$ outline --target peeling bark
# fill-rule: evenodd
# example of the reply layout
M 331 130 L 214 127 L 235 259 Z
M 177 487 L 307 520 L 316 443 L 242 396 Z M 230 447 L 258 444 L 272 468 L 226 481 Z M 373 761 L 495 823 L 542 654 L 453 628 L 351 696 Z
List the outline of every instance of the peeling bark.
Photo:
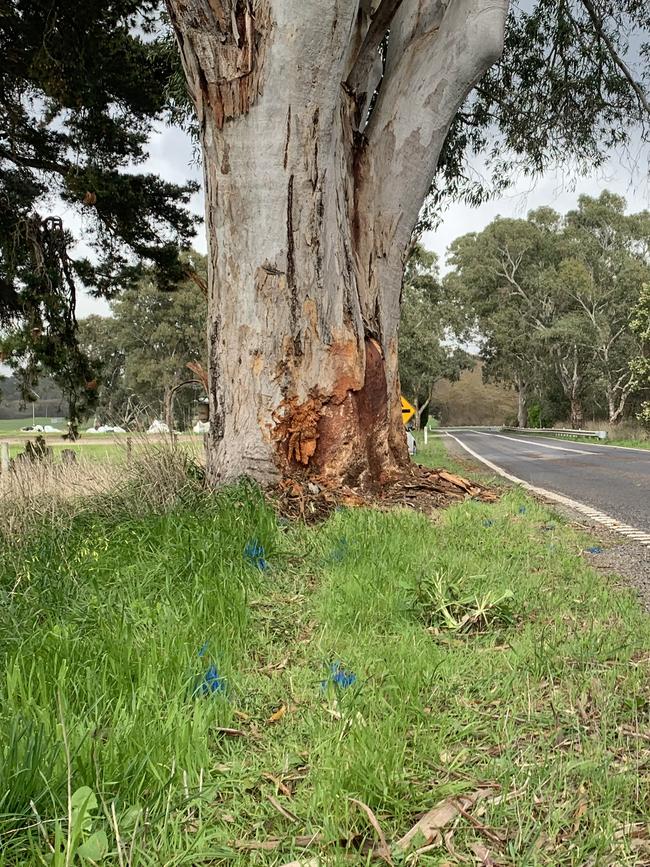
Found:
M 399 401 L 397 338 L 403 261 L 448 128 L 460 102 L 501 49 L 507 0 L 402 1 L 270 0 L 167 0 L 200 123 L 204 160 L 208 241 L 210 402 L 209 477 L 214 484 L 246 474 L 266 483 L 282 474 L 297 474 L 329 484 L 380 486 L 409 461 Z M 399 14 L 401 56 L 391 56 L 369 119 L 367 109 L 377 80 L 377 47 Z

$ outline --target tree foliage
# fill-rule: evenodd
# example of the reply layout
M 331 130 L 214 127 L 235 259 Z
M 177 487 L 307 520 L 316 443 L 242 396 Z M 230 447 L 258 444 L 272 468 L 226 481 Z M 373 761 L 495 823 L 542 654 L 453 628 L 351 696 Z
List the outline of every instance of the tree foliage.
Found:
M 624 199 L 605 191 L 597 198 L 581 196 L 577 208 L 562 218 L 548 207 L 531 212 L 526 220 L 497 219 L 482 232 L 461 237 L 451 246 L 451 261 L 455 269 L 447 278 L 447 291 L 465 304 L 469 319 L 473 318 L 484 340 L 482 351 L 487 375 L 513 385 L 528 393 L 543 390 L 550 376 L 555 376 L 572 408 L 573 423 L 581 425 L 583 401 L 596 385 L 610 421 L 620 421 L 635 385 L 628 364 L 638 350 L 638 338 L 630 324 L 643 282 L 650 276 L 649 248 L 650 228 L 647 212 L 626 216 Z
M 80 287 L 109 298 L 137 278 L 143 266 L 153 267 L 156 280 L 170 286 L 183 273 L 178 254 L 194 233 L 196 221 L 186 209 L 195 184 L 178 185 L 136 169 L 147 155 L 147 142 L 155 123 L 166 118 L 170 108 L 166 85 L 177 61 L 169 52 L 158 3 L 147 0 L 72 3 L 68 0 L 4 0 L 0 14 L 0 53 L 4 59 L 0 71 L 0 323 L 5 361 L 21 372 L 26 386 L 35 381 L 41 369 L 52 370 L 69 400 L 73 417 L 94 400 L 93 373 L 76 342 L 75 300 Z M 73 251 L 75 242 L 81 235 L 85 249 Z
M 402 390 L 414 403 L 419 417 L 429 404 L 434 386 L 441 379 L 457 381 L 462 371 L 472 367 L 472 360 L 467 352 L 445 340 L 447 330 L 455 319 L 455 309 L 445 301 L 440 285 L 436 255 L 417 244 L 405 268 L 400 324 L 399 359 L 400 379 Z
M 171 292 L 160 292 L 151 275 L 144 275 L 136 287 L 127 289 L 111 306 L 113 317 L 92 316 L 80 321 L 79 334 L 81 346 L 99 373 L 97 414 L 103 423 L 132 423 L 141 418 L 164 415 L 173 388 L 196 377 L 187 367 L 188 362 L 198 362 L 204 367 L 207 362 L 206 326 L 206 299 L 193 280 L 185 278 Z M 177 407 L 186 409 L 197 392 L 203 393 L 202 385 L 179 393 Z M 201 274 L 205 273 L 205 259 L 192 255 L 191 267 Z
M 639 353 L 631 359 L 630 366 L 634 379 L 634 386 L 646 397 L 650 391 L 650 284 L 643 284 L 639 299 L 635 308 L 631 326 L 634 333 L 638 339 L 640 346 Z M 650 429 L 650 400 L 645 399 L 641 405 L 638 418 Z

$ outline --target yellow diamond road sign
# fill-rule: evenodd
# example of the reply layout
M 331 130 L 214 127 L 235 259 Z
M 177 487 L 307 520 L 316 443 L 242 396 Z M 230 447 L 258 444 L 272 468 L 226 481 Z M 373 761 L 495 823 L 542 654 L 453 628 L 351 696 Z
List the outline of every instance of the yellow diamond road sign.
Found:
M 401 395 L 401 399 L 402 415 L 403 423 L 406 425 L 415 414 L 416 412 L 415 408 Z

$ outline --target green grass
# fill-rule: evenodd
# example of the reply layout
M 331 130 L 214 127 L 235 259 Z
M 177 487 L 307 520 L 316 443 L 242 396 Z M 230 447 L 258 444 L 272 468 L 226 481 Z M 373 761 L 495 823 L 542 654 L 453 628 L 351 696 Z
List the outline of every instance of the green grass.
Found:
M 70 444 L 53 444 L 51 447 L 55 461 L 60 458 L 61 451 L 65 449 L 74 451 L 78 457 L 92 461 L 113 462 L 124 460 L 126 456 L 126 446 L 119 443 L 104 442 L 100 443 L 85 444 L 81 445 L 72 443 Z M 10 457 L 14 458 L 20 453 L 24 451 L 24 445 L 10 445 L 9 450 Z
M 27 418 L 15 419 L 0 419 L 0 436 L 22 436 L 26 435 L 21 428 L 32 424 L 32 417 Z M 51 425 L 55 427 L 61 428 L 64 433 L 66 429 L 65 423 L 54 424 L 50 417 L 35 417 L 34 423 L 40 425 Z
M 47 863 L 49 843 L 66 846 L 68 793 L 87 785 L 98 798 L 96 810 L 72 810 L 78 846 L 96 832 L 107 834 L 106 863 L 123 865 L 282 865 L 294 858 L 320 856 L 327 865 L 366 864 L 366 856 L 340 848 L 339 840 L 376 839 L 364 813 L 349 798 L 360 799 L 373 810 L 390 842 L 408 830 L 422 813 L 443 799 L 490 784 L 502 795 L 476 816 L 482 829 L 461 817 L 448 844 L 466 859 L 474 842 L 484 842 L 500 863 L 515 865 L 639 864 L 627 824 L 648 821 L 649 621 L 632 596 L 589 568 L 579 554 L 587 542 L 557 517 L 517 491 L 508 491 L 495 506 L 464 502 L 431 519 L 406 511 L 340 510 L 323 525 L 309 528 L 279 520 L 252 487 L 242 486 L 215 496 L 188 500 L 167 512 L 136 518 L 117 512 L 109 518 L 88 513 L 3 553 L 0 579 L 0 866 Z M 468 612 L 483 604 L 488 625 L 468 631 L 446 628 L 442 612 L 460 599 Z M 333 661 L 356 673 L 356 683 L 345 689 L 320 687 Z M 226 690 L 192 695 L 209 665 L 216 665 Z M 241 851 L 233 843 L 276 838 L 284 841 L 276 851 Z M 443 846 L 419 857 L 418 865 L 457 863 Z M 267 570 L 248 562 L 243 550 L 254 539 L 263 547 Z M 295 834 L 320 834 L 303 855 L 291 842 Z M 444 460 L 441 443 L 433 442 L 427 459 Z M 237 728 L 243 737 L 225 735 L 223 727 Z M 281 815 L 271 797 L 297 818 Z M 283 706 L 287 710 L 277 722 L 268 721 Z

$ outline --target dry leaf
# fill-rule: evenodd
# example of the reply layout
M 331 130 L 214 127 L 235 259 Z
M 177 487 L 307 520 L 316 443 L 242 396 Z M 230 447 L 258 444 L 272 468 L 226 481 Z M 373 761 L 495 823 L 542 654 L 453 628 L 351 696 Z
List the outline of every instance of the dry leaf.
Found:
M 240 710 L 235 709 L 234 712 L 235 716 L 244 721 L 246 721 L 250 719 L 250 715 Z
M 307 861 L 303 860 L 301 861 L 295 860 L 282 865 L 282 867 L 319 867 L 321 862 L 316 858 L 312 858 Z
M 274 712 L 267 720 L 270 723 L 275 723 L 282 719 L 286 713 L 287 709 L 286 705 L 282 705 L 279 709 Z
M 276 663 L 270 663 L 263 667 L 259 669 L 259 673 L 268 673 L 285 670 L 289 662 L 289 656 L 283 658 L 283 659 Z
M 573 833 L 576 834 L 579 829 L 581 817 L 584 815 L 587 810 L 587 801 L 582 798 L 579 801 L 577 808 L 574 815 L 573 829 Z
M 477 842 L 470 844 L 469 848 L 473 852 L 480 864 L 484 867 L 496 867 L 497 863 L 492 857 L 488 849 L 480 842 Z
M 388 864 L 393 865 L 389 847 L 386 838 L 376 817 L 370 807 L 358 799 L 350 798 L 349 800 L 362 808 L 368 817 L 369 821 L 379 837 L 380 845 L 376 851 L 377 855 Z
M 284 782 L 281 778 L 267 772 L 263 772 L 262 777 L 274 783 L 278 791 L 280 791 L 288 797 L 292 797 L 293 793 L 291 790 Z
M 262 841 L 254 840 L 236 840 L 232 842 L 232 847 L 239 850 L 250 851 L 273 851 L 282 846 L 292 845 L 299 848 L 308 848 L 315 844 L 320 844 L 324 842 L 323 836 L 319 834 L 314 834 L 310 835 L 300 835 L 293 838 L 282 838 L 272 837 Z
M 493 789 L 486 788 L 477 790 L 471 794 L 454 798 L 449 798 L 441 802 L 428 812 L 401 838 L 394 845 L 403 850 L 407 849 L 420 834 L 427 843 L 431 844 L 438 840 L 442 841 L 440 831 L 460 814 L 459 807 L 464 810 L 471 808 L 477 801 L 491 796 L 495 793 Z
M 629 823 L 617 830 L 614 834 L 614 839 L 620 840 L 629 836 L 633 836 L 639 839 L 646 831 L 646 827 L 644 823 L 639 822 L 635 823 Z
M 284 808 L 280 802 L 276 800 L 273 796 L 269 795 L 267 797 L 272 806 L 286 818 L 294 822 L 299 823 L 300 819 L 294 814 L 288 810 Z
M 246 733 L 242 730 L 228 727 L 217 727 L 213 730 L 220 734 L 236 737 L 245 737 Z

